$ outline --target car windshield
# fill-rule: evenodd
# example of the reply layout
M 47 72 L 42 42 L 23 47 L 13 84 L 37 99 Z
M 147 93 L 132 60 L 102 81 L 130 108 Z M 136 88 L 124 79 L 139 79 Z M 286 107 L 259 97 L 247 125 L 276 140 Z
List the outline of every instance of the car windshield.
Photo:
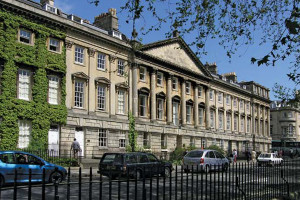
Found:
M 122 163 L 122 155 L 120 154 L 105 154 L 102 160 L 103 165 L 104 164 L 113 163 Z
M 262 154 L 258 157 L 263 158 L 271 158 L 271 154 Z
M 189 152 L 186 156 L 187 157 L 202 157 L 203 153 L 203 151 L 191 151 L 193 152 Z

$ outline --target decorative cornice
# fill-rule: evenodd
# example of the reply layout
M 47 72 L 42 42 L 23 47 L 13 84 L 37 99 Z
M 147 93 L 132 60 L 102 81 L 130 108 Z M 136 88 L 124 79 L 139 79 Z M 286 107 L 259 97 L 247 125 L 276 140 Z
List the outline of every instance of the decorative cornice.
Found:
M 108 86 L 109 87 L 111 83 L 112 82 L 108 79 L 104 77 L 99 77 L 95 79 L 95 85 L 97 86 L 99 84 L 104 84 Z
M 128 83 L 127 85 L 125 82 L 121 82 L 123 83 L 118 83 L 115 85 L 117 89 L 118 88 L 129 89 Z
M 74 43 L 74 42 L 67 40 L 65 40 L 65 45 L 68 50 L 70 50 L 72 47 Z
M 94 57 L 96 50 L 92 48 L 89 48 L 88 51 L 88 53 L 90 57 Z
M 118 58 L 116 56 L 111 54 L 110 56 L 109 54 L 109 61 L 114 64 L 116 59 Z
M 73 82 L 75 78 L 86 79 L 84 80 L 89 81 L 89 76 L 87 75 L 83 72 L 75 72 L 77 73 L 73 73 L 72 76 Z

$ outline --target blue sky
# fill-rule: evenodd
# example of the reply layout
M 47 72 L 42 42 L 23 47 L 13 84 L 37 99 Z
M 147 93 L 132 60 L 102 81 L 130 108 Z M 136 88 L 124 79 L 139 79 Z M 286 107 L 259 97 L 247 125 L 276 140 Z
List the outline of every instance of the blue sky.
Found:
M 236 72 L 239 81 L 254 81 L 270 89 L 270 96 L 271 100 L 274 100 L 274 95 L 272 88 L 276 82 L 287 87 L 294 88 L 295 86 L 293 82 L 289 80 L 286 74 L 290 72 L 289 67 L 290 65 L 288 61 L 282 62 L 278 62 L 275 67 L 271 66 L 259 66 L 250 63 L 251 57 L 255 57 L 260 58 L 269 51 L 268 44 L 263 46 L 257 45 L 258 41 L 252 46 L 244 46 L 240 47 L 238 52 L 232 57 L 230 62 L 223 47 L 219 46 L 217 40 L 209 40 L 206 45 L 207 55 L 203 55 L 200 59 L 202 63 L 211 63 L 216 62 L 219 74 L 231 72 Z M 98 7 L 90 4 L 88 0 L 54 0 L 56 7 L 60 8 L 63 12 L 76 15 L 84 19 L 88 19 L 92 24 L 94 20 L 94 17 L 102 13 L 107 12 L 109 8 L 115 8 L 120 12 L 120 7 L 125 0 L 100 0 Z M 168 24 L 159 31 L 150 33 L 150 34 L 143 36 L 139 34 L 144 44 L 165 39 L 164 33 L 168 30 Z M 118 13 L 120 31 L 130 38 L 132 30 L 132 25 L 124 23 L 128 13 Z M 140 20 L 136 23 L 137 29 L 150 24 L 147 20 L 151 20 L 152 16 L 146 16 L 145 18 Z M 183 38 L 187 41 L 191 41 L 191 36 L 188 35 Z

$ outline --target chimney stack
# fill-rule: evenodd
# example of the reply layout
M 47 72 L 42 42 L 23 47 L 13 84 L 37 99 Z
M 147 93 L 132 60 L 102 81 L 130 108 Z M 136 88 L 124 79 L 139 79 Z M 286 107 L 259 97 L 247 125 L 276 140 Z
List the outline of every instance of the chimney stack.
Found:
M 96 16 L 93 25 L 94 25 L 105 30 L 110 31 L 114 30 L 118 31 L 118 19 L 116 13 L 116 9 L 112 8 L 111 7 L 108 11 L 108 13 L 103 13 L 98 16 Z
M 40 3 L 43 7 L 45 4 L 49 4 L 50 6 L 54 6 L 54 0 L 40 0 Z
M 178 38 L 179 36 L 179 31 L 175 29 L 173 32 L 173 38 Z
M 216 75 L 217 73 L 217 66 L 215 62 L 213 63 L 206 63 L 205 66 L 207 70 L 211 73 Z
M 231 81 L 235 83 L 237 82 L 237 77 L 235 73 L 236 72 L 232 72 L 223 74 L 221 75 L 227 78 L 225 79 Z

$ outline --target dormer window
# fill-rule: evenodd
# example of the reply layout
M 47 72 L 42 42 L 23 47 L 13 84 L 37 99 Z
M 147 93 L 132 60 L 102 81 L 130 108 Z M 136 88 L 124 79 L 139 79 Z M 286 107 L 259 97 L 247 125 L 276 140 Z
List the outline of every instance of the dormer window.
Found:
M 49 12 L 56 14 L 57 14 L 57 8 L 54 7 L 48 4 L 45 4 L 44 9 Z
M 50 38 L 49 41 L 49 50 L 52 51 L 56 52 L 60 52 L 60 41 L 56 39 L 52 38 Z
M 121 40 L 122 38 L 122 36 L 120 32 L 114 31 L 112 32 L 112 36 L 117 38 Z
M 23 43 L 30 44 L 32 44 L 32 32 L 22 29 L 20 29 L 19 37 L 19 41 Z

